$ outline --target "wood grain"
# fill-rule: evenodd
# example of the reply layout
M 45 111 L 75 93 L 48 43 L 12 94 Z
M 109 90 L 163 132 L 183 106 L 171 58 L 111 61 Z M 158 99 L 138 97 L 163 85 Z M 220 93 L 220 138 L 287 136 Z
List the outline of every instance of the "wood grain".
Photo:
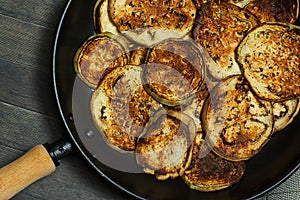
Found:
M 55 99 L 52 78 L 52 53 L 55 33 L 57 25 L 67 0 L 16 0 L 12 1 L 0 0 L 0 112 L 0 167 L 2 167 L 20 156 L 37 144 L 42 144 L 46 142 L 53 142 L 67 133 L 58 112 Z M 31 185 L 13 198 L 13 200 L 74 199 L 101 199 L 105 200 L 122 199 L 132 199 L 114 187 L 107 181 L 96 173 L 94 169 L 83 159 L 80 153 L 75 151 L 72 155 L 62 160 L 60 165 L 53 174 Z M 288 191 L 284 183 L 280 188 L 279 192 L 283 191 Z M 276 199 L 276 189 L 271 192 L 273 194 L 272 198 Z M 299 176 L 299 169 L 297 173 Z
M 0 0 L 0 95 L 0 108 L 1 112 L 0 119 L 0 167 L 4 166 L 22 155 L 28 150 L 37 144 L 48 142 L 53 142 L 67 133 L 60 117 L 58 111 L 55 98 L 52 77 L 52 53 L 56 28 L 65 5 L 66 0 L 57 1 L 53 0 L 46 0 L 40 1 L 26 0 L 6 1 Z M 132 199 L 118 190 L 96 173 L 82 157 L 79 152 L 75 151 L 72 155 L 61 161 L 61 164 L 53 174 L 31 185 L 13 198 L 18 200 L 51 199 Z
M 6 78 L 1 79 L 0 83 L 3 87 L 1 89 L 1 100 L 7 102 L 32 110 L 58 117 L 57 107 L 54 96 L 54 91 L 52 77 L 52 47 L 54 31 L 27 23 L 8 17 L 0 15 L 0 42 L 0 46 L 1 76 Z
M 38 1 L 28 0 L 19 0 L 9 1 L 1 0 L 0 9 L 0 13 L 6 16 L 8 16 L 22 21 L 31 23 L 36 25 L 43 26 L 48 28 L 55 29 L 57 25 L 65 5 L 67 1 L 65 0 L 42 0 Z
M 115 188 L 96 173 L 82 158 L 78 152 L 74 152 L 74 154 L 67 158 L 61 161 L 61 165 L 57 169 L 55 173 L 33 184 L 12 199 L 48 199 L 52 198 L 57 199 L 96 199 L 100 198 L 107 199 L 130 199 Z M 0 125 L 1 134 L 0 137 L 0 167 L 1 167 L 11 162 L 35 145 L 39 143 L 52 142 L 62 136 L 65 132 L 64 127 L 61 120 L 53 117 L 6 103 L 0 101 L 0 108 L 1 112 Z
M 10 199 L 25 188 L 36 181 L 44 177 L 49 175 L 55 171 L 56 167 L 45 147 L 42 145 L 37 145 L 19 158 L 11 163 L 1 168 L 0 169 L 0 199 Z

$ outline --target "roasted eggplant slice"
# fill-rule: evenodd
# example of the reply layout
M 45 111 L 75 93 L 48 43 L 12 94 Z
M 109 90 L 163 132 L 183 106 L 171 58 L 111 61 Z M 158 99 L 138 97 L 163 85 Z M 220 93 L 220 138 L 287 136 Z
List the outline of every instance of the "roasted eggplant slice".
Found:
M 245 7 L 245 8 L 258 17 L 258 19 L 262 22 L 276 22 L 293 23 L 296 21 L 299 15 L 299 0 L 255 0 L 251 2 Z
M 191 103 L 182 107 L 182 112 L 190 117 L 194 120 L 195 128 L 196 128 L 196 132 L 202 132 L 202 124 L 200 119 L 201 115 L 202 109 L 204 105 L 205 100 L 207 99 L 209 95 L 209 91 L 206 85 L 207 84 L 203 84 L 200 90 L 197 94 L 196 98 L 193 99 Z
M 198 47 L 201 49 L 201 53 L 204 61 L 205 69 L 211 69 L 218 68 L 218 65 L 212 58 L 206 50 L 200 46 Z M 222 80 L 214 78 L 211 74 L 209 70 L 206 70 L 205 75 L 204 81 L 205 85 L 209 91 L 218 84 L 218 83 Z
M 93 94 L 91 99 L 90 106 L 93 119 L 95 124 L 103 134 L 105 139 L 111 147 L 120 151 L 124 150 L 133 152 L 135 149 L 136 138 L 141 134 L 150 117 L 154 115 L 154 113 L 162 107 L 160 104 L 147 94 L 142 85 L 141 78 L 141 74 L 142 70 L 140 66 L 127 65 L 115 69 L 108 74 L 102 79 L 98 87 Z
M 243 8 L 250 3 L 254 1 L 255 0 L 224 0 L 227 1 L 229 3 L 233 4 L 241 8 Z
M 148 49 L 142 47 L 136 46 L 134 47 L 133 47 L 130 53 L 130 64 L 133 65 L 140 65 L 144 64 L 147 54 Z
M 146 91 L 158 101 L 166 105 L 172 106 L 177 105 L 184 104 L 190 101 L 199 90 L 204 79 L 205 73 L 205 69 L 201 53 L 197 45 L 191 40 L 184 40 L 170 39 L 154 46 L 149 51 L 146 59 L 146 63 L 143 67 L 143 81 Z
M 177 37 L 182 37 L 186 35 L 191 31 L 196 14 L 196 8 L 192 1 L 193 0 L 181 0 L 165 1 L 149 0 L 145 1 L 135 0 L 109 0 L 109 14 L 112 20 L 117 27 L 119 31 L 135 42 L 146 46 L 150 46 L 167 38 Z
M 193 146 L 192 155 L 192 160 L 190 165 L 185 171 L 182 177 L 186 184 L 192 189 L 198 190 L 203 192 L 207 192 L 219 190 L 229 187 L 238 182 L 242 178 L 246 168 L 246 165 L 244 161 L 239 161 L 235 162 L 226 160 L 213 153 L 203 139 L 201 139 L 202 134 L 197 134 L 196 139 Z
M 143 167 L 146 173 L 155 175 L 158 180 L 165 180 L 169 178 L 174 178 L 182 175 L 184 171 L 190 163 L 191 157 L 192 142 L 195 136 L 195 127 L 192 119 L 186 115 L 182 113 L 170 110 L 166 112 L 163 110 L 156 114 L 156 115 L 147 126 L 143 134 L 139 138 L 137 142 L 136 155 L 137 163 Z
M 118 30 L 114 23 L 112 22 L 108 13 L 108 1 L 110 0 L 97 0 L 97 1 L 94 7 L 93 17 L 94 23 L 94 28 L 96 32 L 96 33 L 100 33 L 109 32 L 113 34 L 118 35 Z
M 232 4 L 208 2 L 201 7 L 198 12 L 193 31 L 193 36 L 196 42 L 206 50 L 217 64 L 216 67 L 208 68 L 213 77 L 218 79 L 222 79 L 230 75 L 241 74 L 239 66 L 235 61 L 234 51 L 238 44 L 251 29 L 257 25 L 257 18 L 249 12 L 238 7 Z
M 209 1 L 210 0 L 193 0 L 193 2 L 197 9 L 201 8 L 201 6 Z
M 102 34 L 97 34 L 92 36 L 86 40 L 83 44 L 77 51 L 74 58 L 74 66 L 75 70 L 79 76 L 86 84 L 92 88 L 96 88 L 101 78 L 107 73 L 114 69 L 114 68 L 126 65 L 129 61 L 129 51 L 127 46 L 121 36 L 114 35 L 110 33 L 106 33 Z
M 242 75 L 236 75 L 227 78 L 218 84 L 210 93 L 210 95 L 203 108 L 202 116 L 203 128 L 207 135 L 206 136 L 208 143 L 215 153 L 222 157 L 222 158 L 234 161 L 246 160 L 257 154 L 270 138 L 273 132 L 273 116 L 271 103 L 261 100 L 253 94 L 247 81 Z
M 255 93 L 261 98 L 272 101 L 283 101 L 300 97 L 300 27 L 288 24 L 276 23 L 267 23 L 252 30 L 241 42 L 237 50 L 237 60 L 240 64 L 246 78 L 249 82 Z
M 208 2 L 213 2 L 217 3 L 224 2 L 228 3 L 233 4 L 241 8 L 243 8 L 248 4 L 253 1 L 255 0 L 194 0 L 194 3 L 198 10 L 203 4 L 204 4 Z
M 300 106 L 299 99 L 292 99 L 294 100 L 289 100 L 282 102 L 272 102 L 273 111 L 274 117 L 274 132 L 280 131 L 281 130 L 291 123 L 296 115 L 298 114 Z

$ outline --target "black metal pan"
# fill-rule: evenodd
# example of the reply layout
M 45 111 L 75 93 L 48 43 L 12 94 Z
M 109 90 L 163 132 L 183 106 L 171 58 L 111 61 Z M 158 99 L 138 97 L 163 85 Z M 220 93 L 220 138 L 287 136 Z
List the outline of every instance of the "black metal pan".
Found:
M 38 163 L 37 170 L 43 170 L 39 168 L 47 168 L 41 173 L 33 177 L 18 177 L 17 180 L 26 179 L 30 179 L 18 188 L 9 189 L 9 180 L 4 179 L 14 163 L 1 169 L 0 170 L 0 191 L 7 191 L 8 195 L 13 195 L 35 180 L 51 173 L 61 158 L 71 153 L 72 147 L 78 149 L 81 153 L 84 159 L 88 161 L 98 173 L 110 182 L 116 187 L 138 199 L 221 199 L 225 200 L 244 199 L 253 199 L 261 195 L 274 188 L 283 182 L 300 167 L 300 136 L 299 132 L 300 120 L 299 114 L 288 127 L 276 134 L 261 151 L 259 154 L 247 161 L 247 169 L 244 176 L 240 182 L 229 188 L 219 191 L 206 193 L 192 190 L 182 181 L 178 179 L 163 181 L 156 180 L 154 176 L 146 175 L 143 171 L 135 162 L 133 155 L 120 153 L 110 148 L 103 140 L 101 135 L 94 125 L 89 112 L 89 103 L 90 97 L 93 91 L 82 82 L 76 75 L 73 68 L 73 58 L 75 53 L 81 44 L 90 36 L 94 34 L 92 11 L 96 0 L 70 0 L 67 4 L 58 27 L 55 43 L 53 58 L 53 74 L 54 86 L 59 109 L 68 133 L 64 138 L 51 145 L 47 144 L 43 145 L 41 151 L 27 153 L 24 157 L 30 161 L 19 160 L 18 167 L 12 170 L 20 169 L 20 163 L 24 164 L 33 163 L 29 167 Z M 47 157 L 42 159 L 38 158 L 40 155 Z M 4 193 L 0 193 L 0 197 L 4 198 Z M 39 164 L 44 161 L 47 163 L 43 165 Z M 24 170 L 27 169 L 25 165 Z

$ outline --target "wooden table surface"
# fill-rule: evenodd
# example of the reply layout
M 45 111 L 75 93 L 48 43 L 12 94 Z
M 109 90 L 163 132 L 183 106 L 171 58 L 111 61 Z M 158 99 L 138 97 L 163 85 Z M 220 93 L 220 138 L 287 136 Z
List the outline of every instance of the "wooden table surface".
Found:
M 59 20 L 67 0 L 16 0 L 12 1 L 4 0 L 0 0 L 0 60 L 1 84 L 0 108 L 1 112 L 0 123 L 0 167 L 12 161 L 37 144 L 42 144 L 46 142 L 53 142 L 65 134 L 65 128 L 58 111 L 55 98 L 52 77 L 52 55 L 54 38 Z M 62 160 L 61 164 L 53 174 L 33 184 L 14 197 L 13 199 L 106 199 L 131 199 L 98 175 L 81 156 L 77 151 L 72 155 Z M 299 198 L 299 178 L 300 171 L 298 170 L 291 178 L 274 190 L 259 199 L 267 199 L 269 196 L 275 199 L 279 198 L 282 193 L 290 193 Z M 291 189 L 290 185 L 296 185 L 298 186 Z

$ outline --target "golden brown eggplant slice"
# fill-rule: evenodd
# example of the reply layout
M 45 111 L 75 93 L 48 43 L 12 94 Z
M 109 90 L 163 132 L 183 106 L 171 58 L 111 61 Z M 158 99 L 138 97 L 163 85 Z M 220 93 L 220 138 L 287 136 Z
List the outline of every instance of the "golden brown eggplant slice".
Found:
M 109 0 L 109 14 L 112 20 L 117 27 L 119 31 L 135 42 L 146 46 L 150 46 L 167 38 L 177 37 L 182 37 L 186 35 L 191 31 L 196 14 L 196 8 L 192 1 L 193 0 L 171 0 L 173 1 L 165 0 L 161 1 L 155 0 L 146 1 L 134 0 Z
M 101 81 L 98 88 L 96 89 L 91 98 L 90 107 L 93 119 L 95 124 L 102 133 L 105 139 L 111 147 L 120 151 L 124 150 L 133 152 L 135 149 L 136 138 L 141 134 L 150 117 L 153 116 L 156 111 L 161 108 L 160 104 L 147 94 L 142 85 L 141 78 L 141 74 L 142 70 L 140 66 L 127 65 L 115 69 L 105 76 Z
M 299 0 L 255 0 L 251 2 L 245 7 L 245 8 L 258 17 L 258 19 L 262 22 L 276 22 L 293 23 L 296 21 L 299 16 Z
M 86 40 L 83 44 L 77 51 L 74 57 L 74 66 L 75 70 L 79 76 L 86 84 L 92 88 L 96 88 L 101 78 L 107 73 L 114 69 L 114 68 L 126 65 L 129 61 L 128 48 L 121 36 L 114 35 L 110 33 L 105 33 L 103 34 L 97 34 L 92 36 Z
M 143 81 L 146 91 L 154 97 L 158 101 L 166 105 L 172 106 L 186 103 L 190 101 L 199 90 L 204 79 L 205 73 L 205 69 L 201 53 L 197 45 L 191 40 L 186 40 L 168 39 L 150 49 L 147 56 L 145 65 L 143 65 Z
M 193 36 L 197 43 L 205 49 L 217 64 L 216 66 L 208 68 L 211 75 L 217 79 L 222 79 L 230 75 L 241 74 L 239 66 L 235 61 L 234 51 L 238 44 L 251 29 L 257 25 L 257 18 L 249 12 L 238 7 L 232 4 L 208 2 L 201 7 L 198 11 L 198 13 L 193 31 Z
M 300 97 L 300 37 L 300 27 L 289 24 L 275 23 L 267 23 L 252 30 L 241 42 L 237 50 L 237 60 L 240 64 L 246 78 L 249 82 L 255 93 L 261 98 L 272 101 L 283 101 Z
M 137 163 L 143 167 L 146 173 L 155 175 L 158 180 L 165 180 L 169 178 L 174 178 L 180 176 L 189 164 L 191 159 L 191 154 L 192 142 L 195 136 L 195 127 L 192 119 L 186 115 L 182 113 L 170 110 L 166 112 L 163 110 L 158 112 L 148 125 L 137 141 L 136 154 Z
M 270 138 L 273 132 L 273 116 L 271 103 L 261 100 L 252 93 L 250 86 L 246 79 L 240 75 L 236 75 L 227 78 L 221 82 L 210 92 L 210 96 L 204 104 L 202 115 L 203 128 L 206 134 L 207 141 L 214 152 L 223 158 L 234 161 L 246 160 L 257 154 Z
M 274 132 L 280 131 L 281 130 L 291 123 L 296 115 L 298 114 L 300 106 L 299 99 L 292 99 L 294 100 L 289 100 L 281 102 L 272 102 L 272 105 L 274 117 Z
M 133 47 L 130 53 L 130 64 L 133 65 L 141 65 L 145 63 L 145 61 L 147 54 L 148 49 L 142 47 L 136 46 L 134 47 Z
M 117 35 L 119 34 L 117 28 L 110 18 L 109 14 L 108 13 L 108 1 L 110 0 L 97 0 L 96 4 L 95 4 L 93 13 L 94 27 L 95 31 L 98 33 L 110 32 L 111 33 Z
M 197 191 L 207 192 L 219 190 L 227 188 L 240 181 L 244 174 L 246 167 L 245 161 L 236 161 L 236 162 L 223 159 L 211 151 L 211 150 L 202 138 L 202 134 L 197 134 L 196 139 L 193 146 L 192 155 L 192 160 L 190 165 L 185 171 L 182 177 L 186 184 L 192 189 L 199 190 Z
M 217 3 L 224 2 L 228 3 L 233 4 L 241 8 L 243 8 L 248 4 L 253 1 L 255 0 L 194 0 L 194 3 L 198 10 L 203 4 L 204 4 L 208 2 L 213 2 Z
M 200 90 L 190 104 L 186 105 L 182 107 L 182 112 L 190 117 L 194 120 L 194 123 L 196 128 L 196 132 L 202 132 L 202 124 L 200 119 L 203 106 L 205 101 L 209 95 L 209 91 L 206 85 L 207 84 L 203 84 Z
M 197 9 L 201 8 L 201 6 L 207 2 L 209 1 L 207 0 L 193 0 L 194 4 L 195 5 Z
M 241 8 L 243 8 L 250 3 L 254 1 L 255 0 L 224 0 L 226 1 L 237 6 Z
M 205 69 L 213 69 L 218 67 L 218 64 L 214 61 L 210 55 L 203 47 L 199 46 L 198 46 L 201 51 L 202 56 L 204 61 Z M 221 80 L 219 79 L 214 78 L 211 74 L 209 70 L 206 70 L 205 74 L 204 83 L 207 88 L 209 91 L 218 84 Z

